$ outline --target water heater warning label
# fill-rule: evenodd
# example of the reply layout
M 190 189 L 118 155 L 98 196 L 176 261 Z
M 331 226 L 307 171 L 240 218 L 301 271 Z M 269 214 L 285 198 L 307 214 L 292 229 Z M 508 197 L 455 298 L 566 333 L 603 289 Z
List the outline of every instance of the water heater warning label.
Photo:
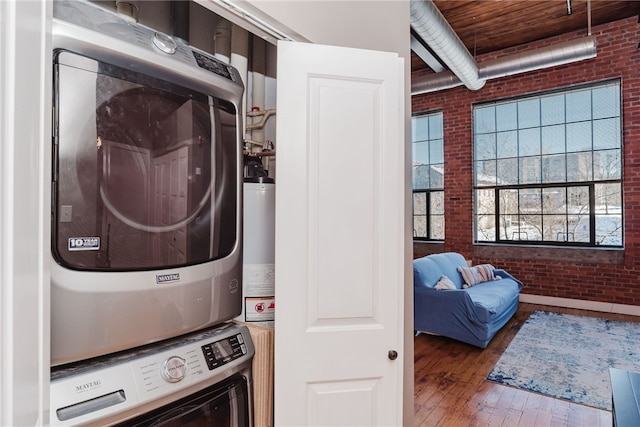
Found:
M 262 322 L 275 320 L 275 300 L 272 296 L 271 298 L 245 298 L 245 313 L 247 322 Z
M 100 250 L 100 237 L 76 237 L 68 239 L 68 251 L 83 251 Z

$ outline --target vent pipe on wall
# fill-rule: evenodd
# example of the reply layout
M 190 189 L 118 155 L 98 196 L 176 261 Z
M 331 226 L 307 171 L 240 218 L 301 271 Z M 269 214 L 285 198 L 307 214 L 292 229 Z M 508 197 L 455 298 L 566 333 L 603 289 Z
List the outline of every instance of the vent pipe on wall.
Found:
M 597 45 L 595 36 L 590 35 L 584 38 L 569 41 L 529 51 L 522 52 L 476 64 L 475 62 L 446 21 L 440 22 L 445 19 L 430 0 L 411 0 L 412 20 L 412 28 L 414 28 L 414 8 L 423 12 L 415 15 L 421 17 L 416 27 L 432 20 L 439 22 L 441 27 L 446 24 L 443 34 L 440 38 L 449 40 L 445 43 L 439 42 L 433 46 L 428 39 L 424 39 L 431 48 L 449 67 L 452 71 L 445 71 L 412 79 L 412 95 L 437 91 L 452 88 L 465 84 L 469 89 L 476 90 L 481 88 L 487 80 L 579 61 L 596 57 L 597 51 Z M 452 32 L 459 43 L 450 41 Z M 440 47 L 446 45 L 450 52 L 443 52 Z M 451 66 L 448 61 L 458 61 L 462 63 Z M 437 13 L 433 18 L 425 18 L 426 14 Z M 466 71 L 462 77 L 457 70 L 462 69 Z M 473 68 L 469 63 L 469 57 L 473 63 Z M 473 77 L 477 78 L 478 82 L 474 81 Z M 421 32 L 415 31 L 421 36 Z M 430 38 L 438 38 L 434 35 Z

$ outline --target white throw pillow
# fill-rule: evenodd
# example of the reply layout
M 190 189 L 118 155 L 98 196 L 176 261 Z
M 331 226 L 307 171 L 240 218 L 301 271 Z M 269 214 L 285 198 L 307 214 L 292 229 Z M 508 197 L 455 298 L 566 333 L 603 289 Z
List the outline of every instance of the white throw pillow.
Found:
M 443 275 L 434 287 L 434 288 L 438 290 L 451 289 L 456 289 L 455 285 L 448 277 Z

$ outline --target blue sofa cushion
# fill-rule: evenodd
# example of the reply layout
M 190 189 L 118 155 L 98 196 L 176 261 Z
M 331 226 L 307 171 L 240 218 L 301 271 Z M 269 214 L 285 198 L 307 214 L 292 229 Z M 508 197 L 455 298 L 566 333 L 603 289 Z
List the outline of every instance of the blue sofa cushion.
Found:
M 501 279 L 489 282 L 483 282 L 466 289 L 475 307 L 475 312 L 478 318 L 482 322 L 490 322 L 495 315 L 508 309 L 514 302 L 518 300 L 520 287 L 518 283 L 511 279 Z

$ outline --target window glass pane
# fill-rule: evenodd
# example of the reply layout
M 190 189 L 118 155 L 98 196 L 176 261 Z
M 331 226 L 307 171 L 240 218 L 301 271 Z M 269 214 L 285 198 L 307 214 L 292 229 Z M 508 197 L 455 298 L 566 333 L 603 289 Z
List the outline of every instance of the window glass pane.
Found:
M 543 240 L 547 241 L 556 242 L 563 242 L 568 241 L 568 235 L 566 227 L 566 215 L 544 215 L 543 218 Z
M 444 139 L 443 132 L 443 116 L 442 112 L 437 114 L 429 115 L 429 139 Z
M 507 189 L 509 190 L 500 190 L 499 193 L 500 201 L 499 199 L 500 207 L 500 214 L 509 215 L 513 215 L 517 216 L 519 212 L 518 200 L 519 194 L 518 190 Z
M 541 160 L 540 156 L 533 156 L 531 157 L 522 157 L 518 160 L 520 161 L 519 170 L 520 174 L 519 179 L 519 184 L 524 184 L 541 183 L 541 176 L 540 178 L 541 171 L 541 166 L 540 162 Z
M 596 213 L 609 215 L 612 214 L 620 215 L 622 212 L 622 200 L 621 185 L 618 183 L 613 183 L 609 184 L 595 184 L 595 205 Z
M 542 156 L 542 177 L 541 181 L 545 183 L 560 182 L 566 182 L 566 175 L 565 154 L 560 155 Z
M 568 187 L 567 192 L 568 212 L 574 214 L 589 214 L 589 191 L 588 187 L 584 186 L 579 186 L 577 187 Z
M 430 140 L 430 154 L 429 163 L 434 164 L 440 163 L 440 164 L 444 162 L 443 147 L 443 139 Z
M 546 96 L 541 98 L 541 124 L 543 125 L 561 124 L 565 122 L 565 98 L 564 94 L 557 94 L 559 95 Z
M 509 103 L 507 104 L 496 105 L 496 130 L 499 131 L 513 130 L 517 129 L 517 118 L 518 120 L 517 103 Z
M 413 193 L 413 236 L 419 238 L 426 238 L 426 199 L 427 201 L 426 193 L 422 192 L 417 193 Z
M 413 171 L 413 189 L 426 189 L 430 188 L 430 184 L 429 177 L 430 166 L 426 165 L 417 165 L 416 166 L 414 162 Z
M 413 220 L 413 238 L 426 238 L 426 216 L 422 215 L 418 216 L 414 215 Z
M 609 184 L 595 184 L 595 191 L 596 227 L 596 244 L 601 245 L 622 245 L 622 198 L 621 185 L 617 183 Z
M 566 94 L 566 118 L 567 122 L 573 122 L 589 120 L 591 119 L 591 90 L 580 90 L 582 91 L 572 92 Z
M 589 218 L 588 214 L 583 214 L 579 215 L 568 215 L 568 224 L 567 228 L 568 238 L 570 242 L 588 243 L 590 240 L 590 233 Z
M 497 157 L 500 158 L 516 157 L 518 154 L 518 135 L 516 131 L 510 131 L 508 132 L 501 132 L 497 133 Z
M 527 156 L 540 154 L 540 128 L 533 128 L 531 129 L 526 129 L 518 131 L 519 156 Z
M 430 234 L 429 238 L 431 239 L 444 240 L 444 191 L 436 191 L 430 193 Z
M 622 218 L 621 214 L 602 215 L 596 214 L 595 221 L 596 219 L 596 245 L 613 245 L 618 246 L 622 245 Z
M 510 185 L 517 184 L 518 178 L 518 158 L 512 159 L 505 159 L 497 161 L 497 167 L 498 185 Z
M 620 93 L 620 89 L 618 84 L 593 89 L 592 93 L 593 99 L 593 119 L 612 117 L 616 117 L 620 115 L 620 101 L 619 97 Z
M 436 215 L 444 214 L 444 191 L 435 191 L 430 193 L 430 213 Z
M 495 159 L 496 157 L 496 151 L 495 134 L 483 134 L 481 135 L 476 135 L 475 140 L 475 156 L 476 160 Z
M 539 98 L 534 98 L 532 99 L 525 100 L 517 102 L 518 108 L 518 128 L 522 129 L 523 128 L 535 127 L 540 126 L 540 103 Z
M 591 130 L 591 122 L 582 122 L 578 123 L 571 123 L 567 124 L 567 152 L 589 151 L 592 149 Z
M 566 214 L 566 191 L 564 187 L 559 187 L 557 188 L 544 188 L 542 196 L 543 210 L 542 209 L 543 214 Z
M 541 188 L 534 188 L 532 189 L 521 189 L 519 192 L 519 212 L 522 214 L 541 213 L 542 211 Z
M 592 152 L 583 152 L 581 153 L 570 153 L 566 155 L 567 169 L 567 182 L 584 181 L 590 181 L 592 177 Z
M 519 223 L 517 215 L 499 215 L 500 233 L 500 240 L 513 240 L 514 235 L 517 238 L 519 235 Z
M 493 221 L 493 216 L 490 217 L 486 216 L 476 216 L 476 240 L 479 241 L 488 242 L 495 241 L 495 227 L 487 227 L 485 223 Z
M 414 164 L 425 165 L 429 164 L 429 142 L 418 142 L 412 144 L 412 156 Z
M 422 116 L 420 117 L 412 117 L 412 141 L 414 142 L 419 141 L 423 141 L 428 139 L 429 129 L 429 116 Z
M 513 240 L 517 240 L 540 241 L 542 238 L 542 215 L 522 214 L 520 216 L 520 222 L 519 233 L 513 237 Z
M 621 172 L 622 164 L 620 156 L 620 149 L 615 150 L 597 151 L 593 153 L 594 171 L 594 180 L 598 180 L 621 179 Z
M 484 133 L 495 132 L 495 106 L 488 106 L 486 107 L 479 107 L 474 110 L 474 133 Z
M 445 220 L 444 215 L 433 215 L 431 218 L 430 234 L 429 238 L 433 240 L 444 240 Z
M 495 221 L 494 217 L 495 201 L 495 193 L 493 189 L 489 190 L 476 190 L 476 239 L 483 241 L 491 241 L 495 240 Z
M 542 150 L 542 154 L 554 154 L 566 152 L 565 141 L 565 124 L 560 125 L 550 126 L 541 128 Z
M 620 148 L 620 118 L 613 118 L 611 119 L 604 119 L 593 121 L 593 146 L 594 150 L 613 148 Z
M 476 190 L 476 213 L 480 215 L 493 215 L 495 212 L 495 192 L 492 188 L 488 190 Z M 489 225 L 493 226 L 493 221 Z
M 497 182 L 496 167 L 496 160 L 488 160 L 486 161 L 481 161 L 475 162 L 476 166 L 476 170 L 475 177 L 476 186 L 495 186 Z
M 413 215 L 426 215 L 426 193 L 422 192 L 413 193 Z
M 441 163 L 440 165 L 432 165 L 430 169 L 430 189 L 440 189 L 444 188 L 444 167 Z

